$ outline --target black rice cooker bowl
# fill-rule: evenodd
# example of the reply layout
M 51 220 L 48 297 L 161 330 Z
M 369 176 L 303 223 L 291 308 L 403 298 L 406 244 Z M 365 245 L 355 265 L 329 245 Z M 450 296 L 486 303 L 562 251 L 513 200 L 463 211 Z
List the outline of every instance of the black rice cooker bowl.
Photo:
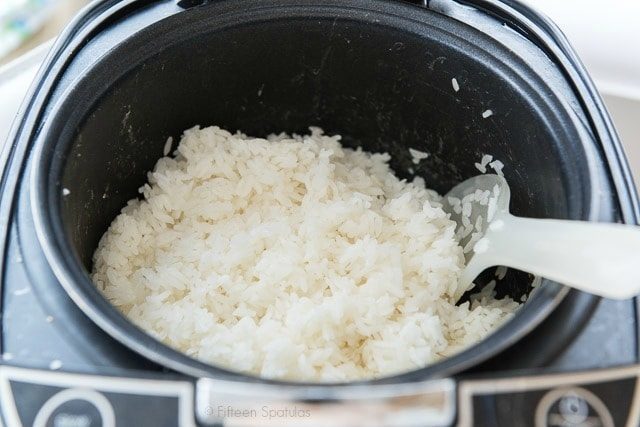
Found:
M 40 240 L 53 271 L 72 298 L 93 321 L 127 347 L 162 365 L 190 375 L 258 379 L 203 363 L 162 344 L 132 324 L 98 293 L 89 276 L 93 254 L 103 233 L 129 199 L 133 199 L 161 154 L 167 137 L 179 138 L 183 130 L 196 125 L 215 125 L 257 136 L 282 131 L 304 133 L 309 125 L 321 126 L 327 134 L 342 134 L 343 145 L 392 154 L 392 167 L 401 177 L 412 164 L 408 147 L 431 153 L 415 170 L 430 187 L 444 193 L 455 184 L 478 173 L 474 165 L 486 153 L 505 163 L 505 174 L 512 190 L 512 211 L 520 216 L 590 220 L 613 220 L 615 198 L 596 138 L 589 132 L 569 86 L 562 84 L 562 74 L 536 67 L 512 48 L 471 26 L 424 7 L 398 1 L 282 1 L 222 0 L 181 11 L 128 34 L 102 55 L 91 60 L 58 97 L 38 135 L 31 191 L 35 219 Z M 510 321 L 483 341 L 443 361 L 411 373 L 374 381 L 382 382 L 449 375 L 479 364 L 520 340 L 542 322 L 568 294 L 568 289 L 546 280 Z M 501 284 L 498 293 L 518 299 L 530 291 L 531 276 L 515 271 Z M 539 352 L 551 355 L 567 343 L 550 340 Z M 62 188 L 69 189 L 72 197 L 63 197 Z M 485 110 L 492 110 L 491 117 L 482 117 Z

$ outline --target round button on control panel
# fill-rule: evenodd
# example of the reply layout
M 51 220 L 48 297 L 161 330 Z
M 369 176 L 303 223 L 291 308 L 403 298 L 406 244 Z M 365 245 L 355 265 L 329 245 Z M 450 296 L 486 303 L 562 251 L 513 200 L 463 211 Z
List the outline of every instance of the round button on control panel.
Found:
M 541 399 L 536 411 L 535 418 L 535 423 L 536 427 L 562 427 L 581 426 L 614 427 L 614 421 L 606 405 L 593 393 L 585 388 L 577 387 L 572 387 L 568 388 L 561 388 L 550 391 Z
M 115 414 L 112 406 L 106 397 L 100 393 L 93 390 L 78 388 L 74 388 L 61 391 L 51 397 L 40 409 L 34 421 L 34 427 L 115 427 Z

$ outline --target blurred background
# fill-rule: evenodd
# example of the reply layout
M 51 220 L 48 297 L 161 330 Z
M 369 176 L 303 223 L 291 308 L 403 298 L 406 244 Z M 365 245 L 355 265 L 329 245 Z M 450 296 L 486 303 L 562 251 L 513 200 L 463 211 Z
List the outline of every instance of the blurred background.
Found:
M 0 0 L 0 66 L 18 57 L 44 42 L 56 36 L 63 27 L 80 8 L 89 2 L 86 0 Z
M 568 37 L 582 59 L 603 96 L 625 146 L 637 183 L 640 183 L 640 0 L 609 0 L 605 2 L 598 0 L 522 0 L 552 18 Z M 16 72 L 8 73 L 10 62 L 17 63 L 16 59 L 24 55 L 43 43 L 55 37 L 77 11 L 87 4 L 88 0 L 0 0 L 0 85 L 8 80 L 7 74 L 17 79 Z M 0 86 L 0 119 L 3 114 L 2 107 L 8 104 Z M 0 120 L 0 127 L 8 126 Z M 23 80 L 32 76 L 22 76 Z

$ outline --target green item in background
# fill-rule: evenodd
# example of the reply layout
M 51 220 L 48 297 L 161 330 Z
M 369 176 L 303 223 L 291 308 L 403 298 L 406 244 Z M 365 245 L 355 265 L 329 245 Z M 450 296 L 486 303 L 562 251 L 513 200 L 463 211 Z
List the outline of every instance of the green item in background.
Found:
M 18 47 L 25 40 L 39 30 L 51 15 L 53 7 L 58 0 L 0 0 L 0 59 Z

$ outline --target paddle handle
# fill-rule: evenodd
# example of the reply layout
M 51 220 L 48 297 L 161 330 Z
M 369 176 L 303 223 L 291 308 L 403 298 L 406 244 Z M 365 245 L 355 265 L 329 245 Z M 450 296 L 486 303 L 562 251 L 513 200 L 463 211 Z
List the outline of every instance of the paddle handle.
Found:
M 541 276 L 589 293 L 615 299 L 625 299 L 640 294 L 640 227 L 620 224 L 541 219 L 519 218 L 504 212 L 495 218 L 485 234 L 486 241 L 479 246 L 485 251 L 477 250 L 464 272 L 462 280 L 473 280 L 483 270 L 491 266 L 502 265 L 515 268 Z

